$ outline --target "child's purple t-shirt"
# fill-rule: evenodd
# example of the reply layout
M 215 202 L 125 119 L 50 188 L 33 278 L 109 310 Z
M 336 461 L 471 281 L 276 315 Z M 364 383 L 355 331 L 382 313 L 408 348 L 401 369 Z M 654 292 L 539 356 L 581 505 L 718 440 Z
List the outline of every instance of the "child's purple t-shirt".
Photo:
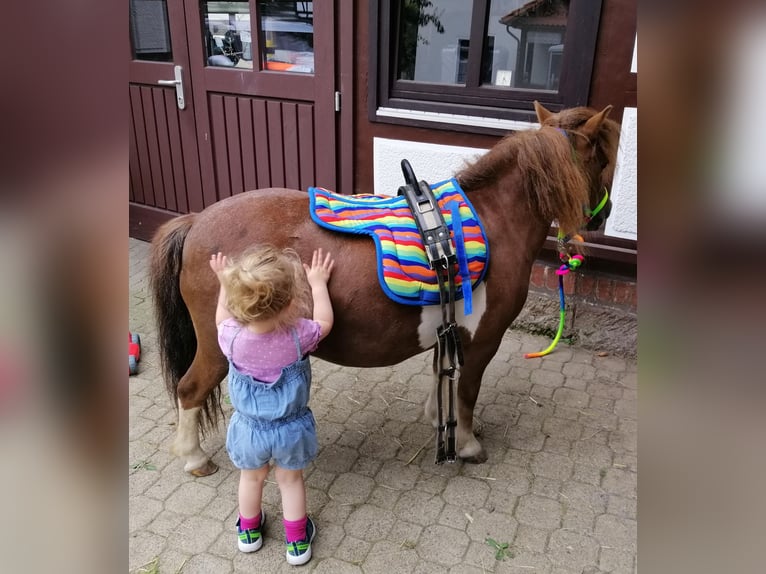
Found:
M 299 359 L 291 329 L 260 334 L 251 331 L 245 328 L 232 317 L 221 322 L 218 326 L 218 342 L 225 356 L 232 361 L 238 370 L 263 382 L 272 383 L 278 379 L 283 368 L 295 362 Z M 301 351 L 304 355 L 313 351 L 317 348 L 321 331 L 320 324 L 312 320 L 301 318 L 294 328 L 298 335 Z M 232 348 L 232 338 L 234 343 Z

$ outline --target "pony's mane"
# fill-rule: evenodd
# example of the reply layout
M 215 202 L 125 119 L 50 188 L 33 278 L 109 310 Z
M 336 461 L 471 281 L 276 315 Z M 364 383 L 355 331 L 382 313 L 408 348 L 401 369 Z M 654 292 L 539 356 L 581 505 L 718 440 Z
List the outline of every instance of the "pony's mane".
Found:
M 567 233 L 575 232 L 583 224 L 583 206 L 589 203 L 590 183 L 586 174 L 579 167 L 569 140 L 557 129 L 538 129 L 514 132 L 506 136 L 487 153 L 464 167 L 455 177 L 466 192 L 495 185 L 501 177 L 509 173 L 508 166 L 511 162 L 517 165 L 523 194 L 528 200 L 532 209 L 548 221 L 556 219 L 561 230 Z M 598 160 L 605 166 L 601 173 L 601 183 L 610 187 L 613 174 L 619 135 L 619 125 L 605 118 L 595 143 Z M 545 126 L 558 127 L 575 133 L 595 112 L 586 108 L 575 108 L 558 113 Z M 574 134 L 569 137 L 579 137 Z

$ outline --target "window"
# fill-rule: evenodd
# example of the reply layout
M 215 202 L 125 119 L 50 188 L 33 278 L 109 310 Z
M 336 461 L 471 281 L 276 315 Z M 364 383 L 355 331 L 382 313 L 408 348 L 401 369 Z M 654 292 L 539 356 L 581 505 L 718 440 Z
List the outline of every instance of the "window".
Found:
M 256 4 L 260 20 L 261 42 L 262 52 L 260 69 L 313 75 L 314 69 L 313 3 L 282 0 L 258 0 Z M 218 1 L 214 0 L 202 0 L 201 6 L 206 52 L 206 65 L 211 66 L 253 69 L 253 48 L 251 24 L 251 8 L 249 0 Z M 256 54 L 256 69 L 258 66 L 258 59 Z
M 371 2 L 370 23 L 371 45 L 371 73 L 370 114 L 372 120 L 396 122 L 397 114 L 386 113 L 398 110 L 429 112 L 535 122 L 532 101 L 539 100 L 551 110 L 586 104 L 587 100 L 601 9 L 601 0 L 378 0 Z

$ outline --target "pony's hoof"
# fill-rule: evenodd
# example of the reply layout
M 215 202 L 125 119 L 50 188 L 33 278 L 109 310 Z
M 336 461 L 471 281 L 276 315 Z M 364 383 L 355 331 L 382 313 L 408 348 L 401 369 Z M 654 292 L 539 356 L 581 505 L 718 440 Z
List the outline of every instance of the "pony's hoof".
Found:
M 488 456 L 485 450 L 481 449 L 478 453 L 472 455 L 464 456 L 460 456 L 460 458 L 463 462 L 471 464 L 480 464 L 485 462 L 488 460 Z
M 189 471 L 190 474 L 196 477 L 202 477 L 211 475 L 218 471 L 219 466 L 210 460 L 209 460 L 203 466 Z

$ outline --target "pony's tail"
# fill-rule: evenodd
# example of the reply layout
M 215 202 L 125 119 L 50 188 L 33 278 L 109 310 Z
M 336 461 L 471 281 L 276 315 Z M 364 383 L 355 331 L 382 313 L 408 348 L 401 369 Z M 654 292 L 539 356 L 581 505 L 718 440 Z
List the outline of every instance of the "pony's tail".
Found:
M 181 296 L 179 280 L 181 270 L 184 241 L 195 219 L 195 214 L 191 213 L 177 217 L 162 225 L 157 231 L 152 241 L 152 252 L 150 268 L 150 282 L 158 334 L 158 344 L 162 370 L 168 393 L 177 409 L 177 385 L 192 363 L 197 349 L 197 341 L 192 321 L 187 307 Z

